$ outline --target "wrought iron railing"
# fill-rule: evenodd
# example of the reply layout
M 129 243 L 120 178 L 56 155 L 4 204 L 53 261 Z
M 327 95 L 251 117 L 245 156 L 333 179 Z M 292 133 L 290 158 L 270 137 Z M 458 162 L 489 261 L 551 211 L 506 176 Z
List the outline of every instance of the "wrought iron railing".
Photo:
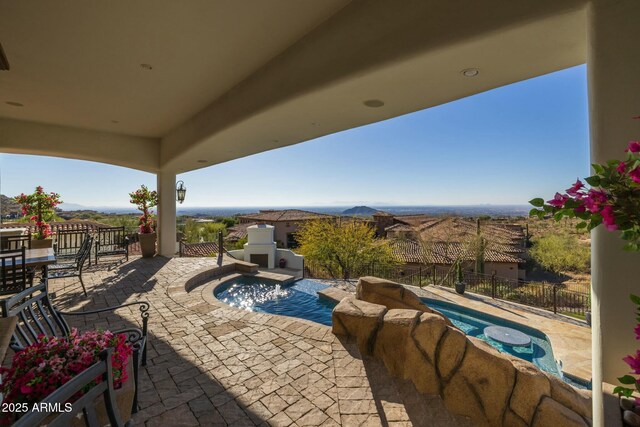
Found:
M 589 294 L 567 290 L 562 284 L 554 284 L 543 282 L 537 282 L 517 281 L 495 275 L 480 274 L 471 272 L 464 272 L 464 281 L 467 291 L 491 297 L 495 299 L 509 301 L 558 313 L 583 317 L 590 308 L 590 298 Z M 361 273 L 353 276 L 358 277 L 368 275 L 382 278 L 404 284 L 422 287 L 432 284 L 451 288 L 455 287 L 456 278 L 454 269 L 442 266 L 415 265 L 381 266 L 372 265 L 363 268 Z M 305 266 L 305 277 L 326 279 L 330 278 L 335 279 L 323 269 L 307 260 Z

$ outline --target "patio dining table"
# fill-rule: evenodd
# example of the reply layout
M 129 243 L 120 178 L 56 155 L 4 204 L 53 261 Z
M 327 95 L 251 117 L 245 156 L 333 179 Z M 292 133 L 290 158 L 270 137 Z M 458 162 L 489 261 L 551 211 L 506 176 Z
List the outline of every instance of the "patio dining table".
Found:
M 48 275 L 48 266 L 56 263 L 56 257 L 53 248 L 44 248 L 40 249 L 27 249 L 25 252 L 25 258 L 23 264 L 28 268 L 36 268 L 41 267 L 43 272 L 43 279 L 46 279 Z M 8 265 L 12 265 L 9 262 Z

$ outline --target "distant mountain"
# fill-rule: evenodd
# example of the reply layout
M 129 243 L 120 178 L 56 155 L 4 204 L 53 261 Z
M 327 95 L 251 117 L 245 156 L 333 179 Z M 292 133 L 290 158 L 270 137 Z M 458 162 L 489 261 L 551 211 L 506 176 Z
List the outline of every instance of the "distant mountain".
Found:
M 58 206 L 60 210 L 67 211 L 77 211 L 87 210 L 91 209 L 87 207 L 79 204 L 69 203 L 64 202 L 66 203 L 63 203 Z
M 370 207 L 364 206 L 357 206 L 352 208 L 344 210 L 342 213 L 344 215 L 370 216 L 380 211 L 378 211 L 378 210 Z

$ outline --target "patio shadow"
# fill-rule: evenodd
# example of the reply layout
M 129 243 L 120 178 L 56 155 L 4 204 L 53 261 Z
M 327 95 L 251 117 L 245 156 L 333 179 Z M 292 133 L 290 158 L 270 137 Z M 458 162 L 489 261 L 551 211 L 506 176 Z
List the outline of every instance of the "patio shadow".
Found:
M 55 280 L 50 283 L 50 290 L 58 293 L 54 303 L 59 309 L 71 311 L 93 309 L 145 299 L 151 303 L 150 313 L 147 366 L 140 371 L 141 385 L 139 397 L 140 411 L 132 418 L 137 426 L 196 426 L 201 425 L 224 426 L 249 426 L 260 425 L 272 415 L 268 412 L 259 413 L 242 404 L 242 395 L 249 389 L 234 387 L 228 389 L 216 379 L 216 375 L 225 376 L 221 371 L 226 368 L 211 350 L 204 346 L 193 348 L 190 344 L 196 329 L 186 319 L 191 313 L 188 309 L 165 306 L 158 298 L 158 293 L 164 293 L 164 289 L 157 289 L 159 275 L 170 260 L 161 256 L 150 259 L 134 259 L 111 270 L 104 269 L 104 264 L 93 265 L 87 273 L 89 298 L 85 298 L 76 279 Z M 87 316 L 88 318 L 71 318 L 72 326 L 81 330 L 101 328 L 113 330 L 130 327 L 140 327 L 139 314 L 136 309 L 125 308 L 113 314 Z M 232 377 L 236 373 L 228 372 Z

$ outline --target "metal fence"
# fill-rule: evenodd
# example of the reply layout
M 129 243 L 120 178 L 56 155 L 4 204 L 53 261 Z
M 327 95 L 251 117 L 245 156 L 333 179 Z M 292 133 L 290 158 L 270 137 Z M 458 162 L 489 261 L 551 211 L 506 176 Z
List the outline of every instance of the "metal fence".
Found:
M 552 284 L 544 282 L 536 282 L 516 281 L 494 275 L 480 274 L 469 272 L 464 272 L 464 282 L 468 291 L 501 300 L 509 301 L 550 311 L 563 314 L 583 316 L 590 310 L 590 298 L 588 294 L 567 290 L 560 284 Z M 361 272 L 353 277 L 368 275 L 382 278 L 404 284 L 422 287 L 432 284 L 451 288 L 455 287 L 456 278 L 454 269 L 440 266 L 413 266 L 409 265 L 395 266 L 379 266 L 373 265 L 363 268 Z M 307 262 L 305 269 L 305 277 L 314 278 L 332 278 L 321 268 Z
M 97 232 L 98 229 L 111 226 L 91 221 L 68 221 L 64 222 L 52 222 L 49 224 L 54 235 L 61 231 L 64 232 L 75 232 L 92 234 Z M 141 252 L 137 231 L 125 230 L 129 238 L 129 254 L 140 254 Z M 11 223 L 7 224 L 2 224 L 0 228 L 10 229 L 15 228 L 26 228 L 32 234 L 37 231 L 37 227 L 35 223 Z

